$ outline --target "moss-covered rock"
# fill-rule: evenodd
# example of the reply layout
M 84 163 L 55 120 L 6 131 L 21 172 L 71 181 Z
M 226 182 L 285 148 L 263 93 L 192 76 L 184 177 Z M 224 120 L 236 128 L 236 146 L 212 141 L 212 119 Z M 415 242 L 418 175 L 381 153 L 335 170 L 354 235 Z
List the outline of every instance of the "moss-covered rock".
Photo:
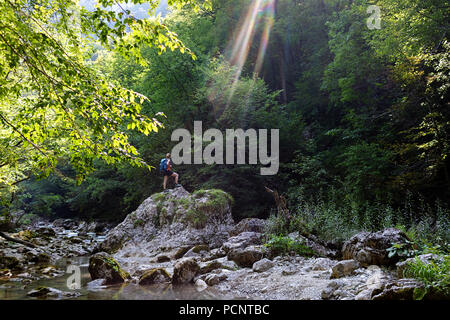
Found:
M 195 276 L 199 273 L 200 269 L 200 268 L 197 262 L 193 259 L 185 259 L 178 262 L 177 263 L 174 268 L 174 271 L 172 279 L 172 283 L 175 284 L 182 284 L 192 282 Z
M 161 268 L 156 268 L 154 269 L 148 270 L 144 272 L 144 273 L 139 279 L 138 283 L 141 285 L 148 285 L 162 283 L 168 283 L 172 280 L 169 274 L 165 269 Z
M 18 231 L 17 237 L 18 235 L 18 238 L 25 241 L 29 241 L 37 235 L 33 232 L 29 230 L 23 230 L 19 232 Z
M 197 245 L 192 248 L 192 251 L 195 253 L 199 253 L 203 251 L 208 251 L 210 250 L 209 246 L 205 244 L 200 244 L 202 245 Z
M 187 210 L 185 215 L 186 221 L 190 224 L 195 228 L 200 229 L 205 227 L 208 218 L 206 214 L 200 210 L 199 211 L 196 207 L 191 209 Z
M 97 247 L 94 252 L 103 252 L 114 253 L 118 256 L 125 255 L 124 251 L 134 251 L 134 245 L 128 246 L 129 242 L 142 244 L 145 248 L 149 248 L 148 256 L 155 256 L 160 253 L 159 248 L 166 243 L 170 243 L 177 247 L 192 246 L 199 243 L 199 238 L 203 244 L 207 245 L 212 249 L 220 247 L 229 237 L 229 232 L 234 224 L 231 214 L 231 197 L 221 190 L 203 190 L 192 195 L 181 187 L 169 190 L 165 193 L 156 194 L 148 198 L 138 207 L 136 211 L 128 215 L 125 220 L 108 233 L 104 242 Z M 175 259 L 182 257 L 187 252 L 183 249 L 176 255 Z
M 123 270 L 118 262 L 105 252 L 97 253 L 90 257 L 89 264 L 89 271 L 92 280 L 101 279 L 105 279 L 107 284 L 112 284 L 125 282 L 126 280 L 130 279 L 130 275 L 124 270 Z
M 212 271 L 217 269 L 221 269 L 224 268 L 224 265 L 218 261 L 212 261 L 210 262 L 209 262 L 205 265 L 201 267 L 199 273 L 202 274 L 210 273 Z
M 189 246 L 183 246 L 178 249 L 174 255 L 174 259 L 179 259 L 183 257 L 192 247 L 192 246 L 187 245 Z
M 157 255 L 156 261 L 159 263 L 167 262 L 171 260 L 170 257 L 169 257 L 165 255 L 159 255 L 158 257 Z
M 20 269 L 21 266 L 20 261 L 18 258 L 12 255 L 8 256 L 0 256 L 0 269 L 5 269 L 3 268 L 12 269 Z
M 197 209 L 206 212 L 219 212 L 223 210 L 226 210 L 227 206 L 231 206 L 234 201 L 232 196 L 222 190 L 218 189 L 212 189 L 208 190 L 199 190 L 193 193 L 194 198 L 201 198 L 205 197 L 207 201 L 203 201 L 197 204 Z
M 0 281 L 3 280 L 9 280 L 12 276 L 13 275 L 10 269 L 0 269 Z

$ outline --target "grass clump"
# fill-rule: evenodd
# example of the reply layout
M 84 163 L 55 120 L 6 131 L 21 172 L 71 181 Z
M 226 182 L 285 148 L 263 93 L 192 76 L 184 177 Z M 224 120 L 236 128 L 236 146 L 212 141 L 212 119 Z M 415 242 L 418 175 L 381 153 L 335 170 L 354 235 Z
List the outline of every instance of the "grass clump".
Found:
M 408 263 L 404 272 L 405 277 L 414 278 L 423 282 L 425 286 L 425 290 L 419 290 L 414 293 L 414 298 L 419 300 L 423 298 L 426 294 L 432 290 L 434 290 L 446 297 L 450 297 L 450 254 L 445 254 L 443 255 L 439 255 L 436 259 L 432 258 L 429 261 L 425 262 L 416 257 L 413 261 Z
M 198 209 L 204 211 L 221 211 L 226 210 L 227 207 L 232 205 L 234 201 L 231 195 L 219 189 L 212 189 L 210 190 L 199 190 L 193 193 L 195 199 L 201 198 L 206 196 L 208 198 L 206 202 L 198 203 L 197 206 Z
M 281 235 L 272 235 L 269 239 L 264 245 L 265 248 L 269 249 L 271 254 L 275 256 L 282 255 L 290 255 L 295 254 L 303 256 L 313 256 L 315 255 L 314 251 L 310 248 L 303 242 L 294 240 L 289 237 Z
M 188 198 L 181 198 L 174 200 L 175 204 L 177 207 L 181 207 L 186 210 L 189 208 L 192 203 L 192 201 Z
M 152 198 L 154 202 L 162 202 L 166 200 L 166 194 L 164 193 L 157 193 L 153 195 Z
M 198 199 L 206 197 L 206 201 L 202 202 L 198 201 L 192 201 L 189 199 L 179 199 L 177 203 L 182 206 L 185 210 L 187 208 L 185 217 L 188 222 L 196 228 L 202 228 L 205 226 L 208 219 L 208 215 L 213 212 L 218 212 L 216 213 L 222 214 L 226 211 L 233 202 L 233 198 L 227 193 L 221 190 L 217 189 L 213 189 L 209 190 L 199 190 L 193 193 L 194 199 Z
M 201 211 L 194 208 L 193 209 L 189 209 L 186 213 L 186 219 L 193 227 L 198 229 L 203 228 L 206 224 L 207 218 L 208 218 L 206 214 L 202 211 Z

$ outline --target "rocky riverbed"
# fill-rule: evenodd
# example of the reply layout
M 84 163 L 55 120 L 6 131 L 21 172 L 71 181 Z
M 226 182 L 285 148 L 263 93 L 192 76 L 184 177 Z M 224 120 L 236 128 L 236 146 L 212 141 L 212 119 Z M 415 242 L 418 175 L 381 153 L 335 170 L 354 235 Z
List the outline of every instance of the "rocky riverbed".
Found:
M 123 222 L 110 230 L 106 227 L 67 220 L 56 221 L 50 224 L 34 226 L 24 233 L 12 236 L 25 238 L 40 247 L 33 249 L 4 241 L 0 241 L 0 285 L 4 287 L 18 282 L 22 287 L 22 298 L 29 297 L 59 299 L 224 299 L 368 300 L 375 299 L 412 299 L 415 291 L 423 288 L 423 283 L 410 279 L 402 279 L 402 269 L 405 263 L 388 256 L 387 250 L 395 243 L 407 243 L 406 235 L 395 229 L 388 229 L 375 233 L 360 232 L 339 247 L 323 244 L 312 235 L 304 236 L 296 232 L 289 235 L 292 240 L 310 248 L 313 256 L 305 257 L 294 254 L 279 256 L 264 245 L 265 220 L 246 219 L 236 224 L 231 217 L 231 197 L 219 190 L 203 190 L 190 194 L 181 187 L 165 193 L 156 194 L 144 201 L 136 211 L 128 215 Z M 69 290 L 61 284 L 67 277 L 64 268 L 71 264 L 77 265 L 76 256 L 82 257 L 77 264 L 83 267 L 81 288 Z M 57 288 L 52 287 L 51 279 L 59 279 Z M 42 283 L 43 279 L 49 279 L 48 283 Z M 424 298 L 437 298 L 430 295 Z
M 26 229 L 16 233 L 10 233 L 9 236 L 31 243 L 34 247 L 27 246 L 0 238 L 0 299 L 8 297 L 9 292 L 15 292 L 14 296 L 21 296 L 17 291 L 30 289 L 30 296 L 36 295 L 32 290 L 38 284 L 47 283 L 58 277 L 58 282 L 62 282 L 63 278 L 65 283 L 67 267 L 72 264 L 81 266 L 84 257 L 85 263 L 95 247 L 105 239 L 105 234 L 112 226 L 95 222 L 90 223 L 68 219 L 57 219 L 52 222 L 41 220 L 36 221 Z M 46 293 L 57 298 L 61 298 L 61 292 L 54 291 Z M 69 292 L 65 296 L 72 297 L 78 294 Z

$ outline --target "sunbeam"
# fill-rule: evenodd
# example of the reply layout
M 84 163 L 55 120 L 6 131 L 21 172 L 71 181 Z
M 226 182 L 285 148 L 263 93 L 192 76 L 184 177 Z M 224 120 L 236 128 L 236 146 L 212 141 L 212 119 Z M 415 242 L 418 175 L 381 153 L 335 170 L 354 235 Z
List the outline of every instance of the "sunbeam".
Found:
M 274 22 L 275 10 L 275 4 L 276 0 L 254 0 L 245 14 L 239 30 L 238 35 L 231 45 L 232 45 L 231 54 L 229 58 L 230 64 L 237 68 L 234 76 L 231 90 L 227 102 L 227 106 L 228 106 L 234 94 L 237 82 L 242 74 L 243 68 L 247 60 L 249 52 L 255 37 L 255 35 L 258 25 L 263 24 L 263 32 L 260 41 L 259 48 L 255 65 L 254 73 L 258 74 L 261 70 Z

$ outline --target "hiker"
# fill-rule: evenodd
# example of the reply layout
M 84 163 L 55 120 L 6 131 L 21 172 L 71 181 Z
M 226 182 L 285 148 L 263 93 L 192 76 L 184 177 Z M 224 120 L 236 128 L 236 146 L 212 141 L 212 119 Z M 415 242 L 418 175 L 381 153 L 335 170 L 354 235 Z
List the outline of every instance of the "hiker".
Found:
M 171 155 L 170 153 L 167 153 L 165 158 L 161 159 L 160 166 L 160 170 L 161 172 L 164 176 L 163 186 L 164 192 L 166 189 L 167 181 L 169 177 L 174 177 L 175 181 L 175 187 L 181 187 L 181 186 L 178 182 L 179 175 L 176 173 L 172 171 L 172 160 L 170 159 Z

